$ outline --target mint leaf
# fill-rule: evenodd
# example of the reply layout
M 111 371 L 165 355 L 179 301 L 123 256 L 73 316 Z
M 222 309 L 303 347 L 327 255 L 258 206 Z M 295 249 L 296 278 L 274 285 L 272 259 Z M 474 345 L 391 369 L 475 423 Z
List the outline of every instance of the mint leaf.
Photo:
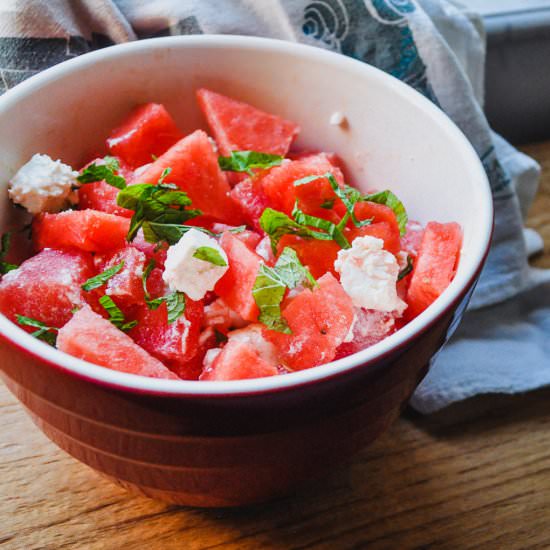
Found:
M 134 211 L 130 224 L 127 240 L 132 241 L 141 227 L 144 227 L 144 235 L 146 231 L 145 225 L 149 223 L 162 224 L 180 224 L 203 213 L 199 209 L 186 210 L 186 207 L 191 205 L 191 200 L 187 194 L 174 185 L 161 183 L 155 185 L 144 183 L 129 186 L 119 192 L 117 198 L 117 205 Z M 162 239 L 162 235 L 148 227 L 146 238 L 149 242 L 157 242 Z
M 338 225 L 324 219 L 306 214 L 298 208 L 297 203 L 295 203 L 292 214 L 296 221 L 300 224 L 314 227 L 318 229 L 321 229 L 327 233 L 329 237 L 333 240 L 343 249 L 350 248 L 351 246 L 343 233 L 343 229 L 347 220 L 345 216 Z
M 171 173 L 172 169 L 171 167 L 167 167 L 162 171 L 161 175 L 158 180 L 157 185 L 160 184 L 162 184 L 165 178 Z
M 335 203 L 336 198 L 331 198 L 333 199 L 325 199 L 320 205 L 321 208 L 327 209 L 329 210 L 333 208 Z
M 167 306 L 167 310 L 168 324 L 171 324 L 177 320 L 185 311 L 186 299 L 184 293 L 178 292 L 174 292 L 167 296 L 163 296 L 158 298 L 152 299 L 147 288 L 147 280 L 152 271 L 156 266 L 155 260 L 151 259 L 145 267 L 142 277 L 142 282 L 145 298 L 145 302 L 150 310 L 156 310 L 165 302 Z
M 214 265 L 224 267 L 228 265 L 226 260 L 223 257 L 218 250 L 212 247 L 202 246 L 197 248 L 193 255 L 193 257 L 210 263 Z
M 0 243 L 0 274 L 2 275 L 7 273 L 18 268 L 18 266 L 14 264 L 6 262 L 3 260 L 6 255 L 9 251 L 10 246 L 11 242 L 11 232 L 6 232 L 1 236 Z
M 76 178 L 79 183 L 91 183 L 105 180 L 103 181 L 119 189 L 127 188 L 125 178 L 115 173 L 121 168 L 116 158 L 108 156 L 103 158 L 104 164 L 99 164 L 93 163 L 81 171 L 80 175 Z
M 258 320 L 270 329 L 287 334 L 291 334 L 292 332 L 286 321 L 282 316 L 280 305 L 284 297 L 287 287 L 274 269 L 269 267 L 261 263 L 253 288 L 252 292 L 254 299 L 260 310 L 260 314 Z
M 109 321 L 115 326 L 121 330 L 126 332 L 137 325 L 139 323 L 136 321 L 132 321 L 127 323 L 124 314 L 112 299 L 109 295 L 104 295 L 98 301 L 108 314 L 109 316 Z
M 332 240 L 330 235 L 312 230 L 292 219 L 284 213 L 269 208 L 265 208 L 261 216 L 259 222 L 263 230 L 269 235 L 273 252 L 277 253 L 277 246 L 280 240 L 284 235 L 289 234 L 307 238 L 314 238 L 320 240 Z
M 403 204 L 394 193 L 389 190 L 385 190 L 372 194 L 362 196 L 361 200 L 366 202 L 367 201 L 385 205 L 391 208 L 395 213 L 399 227 L 401 236 L 403 236 L 406 232 L 406 228 L 408 217 L 405 208 Z
M 407 265 L 399 272 L 397 280 L 398 281 L 402 280 L 405 277 L 413 270 L 413 261 L 411 256 L 407 254 Z
M 286 246 L 273 268 L 261 263 L 252 291 L 254 299 L 260 310 L 260 314 L 258 320 L 270 329 L 287 334 L 292 334 L 286 320 L 282 317 L 280 305 L 287 289 L 292 289 L 305 282 L 313 287 L 317 284 L 307 268 L 301 264 L 294 250 Z
M 120 263 L 110 268 L 105 270 L 101 273 L 95 276 L 88 279 L 81 287 L 85 291 L 90 291 L 100 287 L 107 283 L 109 279 L 121 271 L 124 266 L 124 261 L 121 261 Z
M 280 165 L 283 160 L 283 156 L 251 151 L 232 151 L 230 157 L 218 156 L 218 163 L 221 169 L 225 171 L 244 172 L 252 176 L 254 173 L 253 168 L 265 169 Z
M 56 336 L 55 332 L 59 331 L 59 329 L 55 327 L 50 327 L 42 322 L 32 318 L 16 314 L 17 323 L 23 326 L 27 326 L 39 329 L 30 334 L 32 336 L 49 344 L 55 347 L 56 341 Z

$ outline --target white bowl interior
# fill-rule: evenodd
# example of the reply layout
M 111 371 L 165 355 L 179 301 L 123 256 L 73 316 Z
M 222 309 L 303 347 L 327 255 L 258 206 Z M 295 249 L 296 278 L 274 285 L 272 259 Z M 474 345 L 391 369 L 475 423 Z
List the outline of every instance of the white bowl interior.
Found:
M 12 223 L 14 210 L 8 203 L 6 185 L 13 173 L 36 152 L 45 153 L 78 167 L 94 153 L 102 153 L 104 138 L 134 105 L 149 101 L 164 103 L 184 132 L 207 127 L 195 101 L 195 89 L 204 86 L 298 122 L 302 130 L 295 147 L 336 152 L 347 164 L 351 183 L 364 190 L 390 188 L 403 200 L 412 220 L 458 221 L 465 230 L 462 257 L 454 283 L 428 310 L 396 334 L 358 354 L 321 367 L 271 379 L 231 382 L 184 382 L 147 379 L 100 368 L 61 353 L 37 341 L 0 316 L 0 330 L 12 340 L 58 364 L 91 377 L 125 387 L 182 393 L 227 393 L 268 389 L 301 383 L 352 367 L 379 355 L 413 335 L 433 319 L 460 293 L 477 269 L 487 247 L 492 223 L 492 202 L 488 184 L 480 162 L 464 136 L 438 108 L 399 81 L 363 63 L 319 49 L 271 40 L 244 37 L 200 36 L 149 40 L 105 49 L 66 62 L 29 80 L 0 97 L 0 232 Z M 347 127 L 329 125 L 329 118 L 337 110 L 349 121 Z

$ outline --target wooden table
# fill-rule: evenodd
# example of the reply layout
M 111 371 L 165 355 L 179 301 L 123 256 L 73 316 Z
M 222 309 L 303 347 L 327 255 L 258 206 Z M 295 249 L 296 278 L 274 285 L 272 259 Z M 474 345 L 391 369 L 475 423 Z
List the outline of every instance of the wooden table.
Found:
M 240 549 L 277 548 L 450 548 L 550 548 L 550 390 L 537 391 L 526 396 L 475 399 L 425 419 L 408 411 L 377 443 L 357 456 L 351 466 L 337 471 L 322 484 L 296 496 L 254 508 L 230 511 L 185 509 L 130 496 L 57 449 L 33 425 L 20 406 L 4 387 L 0 387 L 0 418 L 3 426 L 0 441 L 0 545 L 1 549 L 75 548 L 92 549 L 167 548 L 202 549 L 215 547 Z M 544 180 L 529 222 L 540 230 L 550 247 L 550 142 L 525 147 L 525 151 L 539 160 L 544 167 Z M 533 261 L 539 267 L 550 267 L 550 252 Z

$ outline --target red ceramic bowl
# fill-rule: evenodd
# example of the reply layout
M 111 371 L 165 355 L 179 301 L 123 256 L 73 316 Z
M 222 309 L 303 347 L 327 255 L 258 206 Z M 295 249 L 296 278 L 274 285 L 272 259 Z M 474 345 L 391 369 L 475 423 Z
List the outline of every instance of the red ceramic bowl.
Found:
M 465 231 L 462 258 L 454 282 L 430 308 L 401 330 L 380 343 L 354 355 L 317 368 L 272 378 L 230 382 L 195 382 L 148 379 L 95 366 L 62 353 L 34 339 L 0 315 L 0 356 L 3 379 L 47 436 L 73 456 L 126 487 L 165 501 L 197 506 L 232 506 L 258 502 L 287 492 L 297 484 L 329 470 L 382 433 L 396 417 L 425 373 L 431 360 L 461 317 L 487 252 L 492 224 L 492 203 L 488 183 L 479 160 L 464 136 L 437 107 L 407 86 L 368 65 L 323 50 L 277 41 L 246 37 L 199 36 L 150 40 L 109 48 L 70 60 L 26 81 L 0 98 L 0 178 L 4 198 L 0 203 L 0 230 L 5 231 L 20 215 L 8 204 L 6 186 L 11 175 L 37 151 L 77 166 L 93 151 L 99 151 L 106 134 L 133 105 L 150 100 L 164 103 L 185 131 L 205 126 L 194 101 L 194 89 L 204 85 L 301 123 L 300 148 L 333 150 L 347 162 L 350 180 L 363 189 L 390 187 L 403 199 L 413 220 L 459 221 Z M 343 112 L 349 124 L 335 127 L 328 123 L 333 111 Z

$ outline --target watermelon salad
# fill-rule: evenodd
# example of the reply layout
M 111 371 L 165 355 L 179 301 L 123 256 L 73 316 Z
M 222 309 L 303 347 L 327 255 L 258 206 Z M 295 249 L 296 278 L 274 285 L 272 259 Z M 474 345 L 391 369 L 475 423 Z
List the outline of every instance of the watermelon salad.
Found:
M 329 152 L 295 150 L 293 142 L 300 130 L 297 124 L 209 90 L 199 89 L 196 97 L 212 135 L 200 129 L 185 136 L 163 105 L 150 103 L 136 107 L 106 139 L 104 152 L 77 170 L 44 154 L 35 154 L 12 178 L 7 189 L 13 202 L 33 215 L 30 230 L 35 254 L 18 265 L 13 262 L 16 245 L 10 248 L 10 238 L 26 234 L 20 227 L 2 236 L 0 256 L 0 312 L 33 336 L 69 354 L 107 368 L 149 377 L 210 381 L 267 377 L 319 366 L 354 353 L 382 340 L 425 310 L 451 283 L 459 261 L 462 233 L 459 224 L 431 222 L 424 226 L 408 219 L 404 205 L 390 189 L 363 193 L 344 178 L 345 168 L 340 158 Z

